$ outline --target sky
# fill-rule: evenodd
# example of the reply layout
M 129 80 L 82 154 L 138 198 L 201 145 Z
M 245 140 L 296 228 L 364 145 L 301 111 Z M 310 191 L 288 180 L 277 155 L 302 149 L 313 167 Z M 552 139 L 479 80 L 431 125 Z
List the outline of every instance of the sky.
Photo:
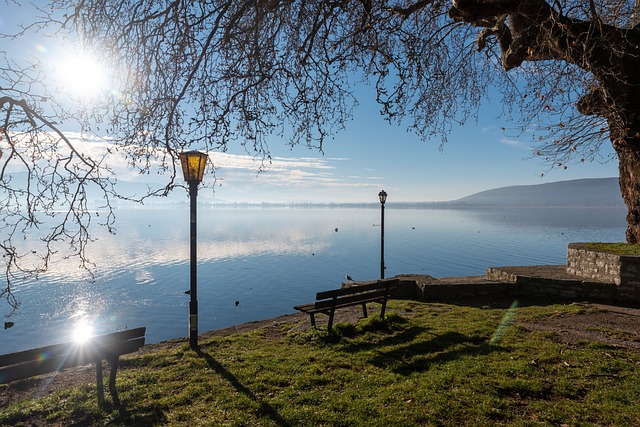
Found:
M 387 123 L 379 113 L 373 88 L 362 87 L 358 89 L 359 105 L 354 113 L 354 119 L 346 124 L 346 129 L 325 143 L 322 153 L 303 146 L 291 147 L 275 136 L 269 143 L 273 161 L 264 173 L 257 173 L 261 163 L 244 153 L 243 147 L 229 147 L 228 153 L 213 153 L 212 158 L 217 167 L 215 184 L 211 175 L 205 176 L 205 183 L 215 191 L 200 191 L 219 202 L 328 203 L 358 203 L 377 202 L 379 191 L 383 189 L 388 193 L 387 203 L 454 200 L 481 191 L 504 186 L 536 184 L 584 178 L 611 177 L 618 175 L 616 160 L 605 163 L 589 162 L 549 171 L 547 166 L 536 159 L 529 159 L 532 152 L 529 134 L 519 137 L 502 132 L 507 120 L 498 118 L 501 107 L 499 98 L 484 102 L 477 123 L 473 121 L 454 129 L 448 137 L 448 143 L 441 149 L 439 139 L 424 141 L 404 127 Z M 55 61 L 53 40 L 34 38 L 17 50 L 7 45 L 5 40 L 0 39 L 0 50 L 9 51 L 16 62 L 36 55 L 44 61 Z M 10 5 L 0 17 L 0 32 L 10 32 L 16 23 L 25 22 L 32 16 L 27 5 Z M 138 176 L 121 163 L 115 166 L 119 179 L 139 182 L 150 178 Z M 613 151 L 606 143 L 603 158 Z M 175 197 L 187 197 L 185 191 Z M 154 180 L 162 185 L 161 177 Z

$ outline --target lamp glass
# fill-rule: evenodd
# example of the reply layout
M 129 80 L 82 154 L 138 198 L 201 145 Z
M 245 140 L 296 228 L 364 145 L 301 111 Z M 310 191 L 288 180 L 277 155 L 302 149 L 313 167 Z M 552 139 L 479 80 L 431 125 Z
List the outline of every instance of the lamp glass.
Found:
M 377 195 L 379 195 L 380 203 L 383 204 L 386 202 L 387 197 L 387 193 L 383 190 Z
M 191 151 L 187 152 L 180 153 L 180 158 L 185 181 L 190 182 L 194 181 L 198 183 L 202 182 L 208 156 L 207 154 L 196 151 Z

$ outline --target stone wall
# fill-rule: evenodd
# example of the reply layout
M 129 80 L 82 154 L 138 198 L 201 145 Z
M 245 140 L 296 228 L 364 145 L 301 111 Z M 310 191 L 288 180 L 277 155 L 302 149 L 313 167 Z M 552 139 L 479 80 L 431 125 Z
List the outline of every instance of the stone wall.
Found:
M 568 245 L 567 258 L 567 272 L 581 278 L 585 278 L 595 281 L 605 283 L 612 283 L 616 285 L 616 290 L 617 298 L 621 300 L 628 300 L 637 301 L 640 294 L 640 256 L 628 255 L 624 255 L 590 250 L 582 243 L 572 243 Z
M 422 274 L 406 274 L 387 279 L 400 279 L 400 286 L 392 296 L 396 298 L 412 299 L 426 301 L 443 301 L 447 302 L 491 296 L 512 298 L 529 297 L 557 300 L 608 302 L 627 304 L 640 304 L 640 256 L 627 256 L 593 251 L 586 249 L 585 245 L 580 243 L 571 243 L 568 248 L 566 265 L 495 267 L 488 268 L 485 276 L 438 278 Z M 369 282 L 345 282 L 342 286 L 355 286 Z
M 568 245 L 567 256 L 567 272 L 574 275 L 608 283 L 614 283 L 619 286 L 622 282 L 622 269 L 627 268 L 622 265 L 623 261 L 621 255 L 610 253 L 593 251 L 586 248 L 584 244 L 580 243 L 572 243 Z M 638 257 L 634 257 L 636 265 L 638 261 Z M 627 261 L 623 264 L 629 264 Z

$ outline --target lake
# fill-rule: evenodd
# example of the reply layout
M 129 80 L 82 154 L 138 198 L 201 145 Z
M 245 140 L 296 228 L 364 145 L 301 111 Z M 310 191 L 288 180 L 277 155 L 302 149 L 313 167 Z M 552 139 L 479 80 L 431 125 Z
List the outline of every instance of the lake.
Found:
M 373 280 L 380 276 L 380 208 L 289 207 L 209 208 L 201 207 L 198 212 L 198 291 L 200 332 L 293 312 L 294 305 L 313 301 L 316 292 L 339 287 L 347 273 L 356 280 Z M 87 254 L 96 265 L 95 283 L 88 283 L 76 263 L 55 262 L 39 279 L 15 284 L 15 294 L 22 304 L 18 312 L 8 319 L 16 324 L 10 329 L 0 329 L 0 354 L 71 340 L 75 329 L 80 325 L 92 328 L 95 333 L 105 333 L 141 326 L 147 326 L 147 344 L 187 335 L 189 272 L 189 207 L 144 209 L 117 209 L 116 236 L 96 228 L 98 241 L 89 247 Z M 488 266 L 564 264 L 568 243 L 586 241 L 625 241 L 625 208 L 509 208 L 429 209 L 397 208 L 388 203 L 385 212 L 385 255 L 386 277 L 402 274 L 429 274 L 435 277 L 483 275 Z

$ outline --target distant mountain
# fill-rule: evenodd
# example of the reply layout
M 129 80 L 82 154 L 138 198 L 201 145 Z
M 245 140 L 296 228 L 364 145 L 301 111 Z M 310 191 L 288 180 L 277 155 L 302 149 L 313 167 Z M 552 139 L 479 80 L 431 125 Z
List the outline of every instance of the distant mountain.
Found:
M 522 185 L 505 187 L 488 190 L 473 194 L 469 196 L 449 202 L 444 204 L 455 206 L 625 206 L 622 198 L 617 177 L 606 178 L 581 179 L 533 185 Z

